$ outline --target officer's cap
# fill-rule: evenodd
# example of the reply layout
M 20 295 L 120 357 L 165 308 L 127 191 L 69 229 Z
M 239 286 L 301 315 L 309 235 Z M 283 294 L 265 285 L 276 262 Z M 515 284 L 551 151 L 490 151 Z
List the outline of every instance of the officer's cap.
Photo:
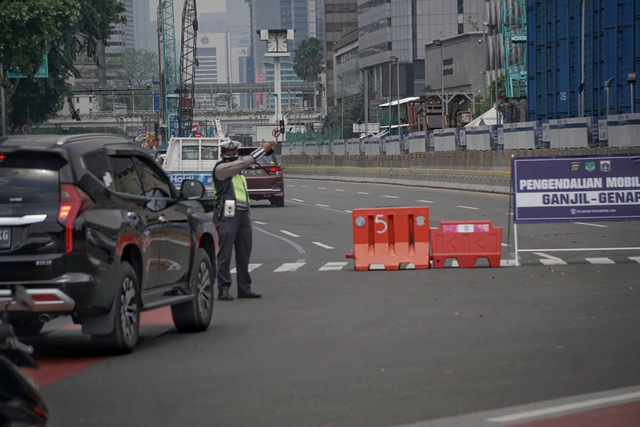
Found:
M 232 150 L 236 149 L 240 146 L 240 142 L 236 141 L 227 141 L 219 144 L 219 146 L 223 149 L 228 150 Z

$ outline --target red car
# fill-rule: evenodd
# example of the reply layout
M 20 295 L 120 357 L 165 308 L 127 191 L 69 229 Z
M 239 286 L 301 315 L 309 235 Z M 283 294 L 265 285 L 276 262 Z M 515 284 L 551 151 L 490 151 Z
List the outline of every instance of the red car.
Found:
M 244 170 L 243 173 L 247 181 L 249 195 L 251 200 L 269 200 L 271 204 L 277 207 L 284 207 L 285 200 L 284 195 L 284 186 L 282 168 L 279 164 L 275 154 L 262 156 L 258 161 L 257 164 L 253 164 L 250 168 Z M 239 154 L 241 157 L 249 155 L 259 147 L 239 147 Z

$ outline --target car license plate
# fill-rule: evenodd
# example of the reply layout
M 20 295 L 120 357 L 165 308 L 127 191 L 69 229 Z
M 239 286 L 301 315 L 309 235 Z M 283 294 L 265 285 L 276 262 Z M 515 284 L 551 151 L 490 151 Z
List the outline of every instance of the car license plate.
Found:
M 262 175 L 262 170 L 260 169 L 247 169 L 243 171 L 243 174 L 247 176 L 255 176 Z
M 5 227 L 0 227 L 0 248 L 7 248 L 11 246 L 11 228 Z

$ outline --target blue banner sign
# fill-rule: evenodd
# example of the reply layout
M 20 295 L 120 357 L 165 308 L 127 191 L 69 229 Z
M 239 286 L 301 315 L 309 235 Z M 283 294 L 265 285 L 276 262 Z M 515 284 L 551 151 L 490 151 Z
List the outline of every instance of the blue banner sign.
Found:
M 640 154 L 617 155 L 575 156 L 512 158 L 512 168 L 514 203 L 514 223 L 570 222 L 587 220 L 592 221 L 640 220 Z
M 212 173 L 204 173 L 196 172 L 192 173 L 186 172 L 175 172 L 173 173 L 168 173 L 168 175 L 175 188 L 180 189 L 183 181 L 188 179 L 193 180 L 201 181 L 205 186 L 205 187 L 212 188 Z

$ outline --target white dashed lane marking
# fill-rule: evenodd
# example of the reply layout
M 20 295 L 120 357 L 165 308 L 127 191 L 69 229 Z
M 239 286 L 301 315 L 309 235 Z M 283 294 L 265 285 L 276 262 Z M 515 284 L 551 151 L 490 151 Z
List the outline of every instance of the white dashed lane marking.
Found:
M 281 233 L 288 235 L 292 237 L 299 237 L 301 236 L 294 233 L 290 232 L 286 230 L 280 230 Z
M 258 263 L 252 264 L 250 263 L 248 267 L 248 271 L 250 272 L 255 269 L 263 265 L 262 263 Z M 234 268 L 229 272 L 233 274 L 237 273 L 237 272 L 236 268 Z
M 353 212 L 350 210 L 344 210 L 344 212 L 351 213 Z
M 534 252 L 533 254 L 541 257 L 540 262 L 544 265 L 566 265 L 567 263 L 560 258 L 549 255 L 539 252 Z
M 462 206 L 457 206 L 455 207 L 466 209 L 474 210 L 478 210 L 481 208 L 466 206 L 464 206 L 460 205 Z
M 254 220 L 253 222 L 260 225 L 266 225 L 268 224 L 260 221 L 256 221 Z
M 333 271 L 340 270 L 348 264 L 348 262 L 328 262 L 317 271 Z
M 628 257 L 630 260 L 640 263 L 640 257 Z
M 327 208 L 330 207 L 330 206 L 322 204 L 315 204 L 315 206 L 323 207 Z
M 320 247 L 327 249 L 335 249 L 334 247 L 324 244 L 320 242 L 311 242 L 314 244 Z
M 358 192 L 355 194 L 368 195 L 371 193 L 363 192 Z
M 604 257 L 600 257 L 598 258 L 585 258 L 589 263 L 594 264 L 614 264 L 616 263 L 612 260 L 608 258 Z
M 423 203 L 435 203 L 437 202 L 425 200 L 416 200 L 416 202 Z
M 274 270 L 274 272 L 293 272 L 304 266 L 307 263 L 301 262 L 298 262 L 294 263 L 285 263 L 283 264 L 279 267 Z
M 380 197 L 384 198 L 388 198 L 396 199 L 400 198 L 397 196 L 388 195 L 384 195 Z
M 297 198 L 293 198 L 290 200 L 302 203 L 304 203 L 304 200 L 296 199 Z
M 339 192 L 343 192 L 346 190 L 340 189 L 335 189 L 335 191 Z
M 325 190 L 328 188 L 322 187 L 317 187 L 317 189 Z

